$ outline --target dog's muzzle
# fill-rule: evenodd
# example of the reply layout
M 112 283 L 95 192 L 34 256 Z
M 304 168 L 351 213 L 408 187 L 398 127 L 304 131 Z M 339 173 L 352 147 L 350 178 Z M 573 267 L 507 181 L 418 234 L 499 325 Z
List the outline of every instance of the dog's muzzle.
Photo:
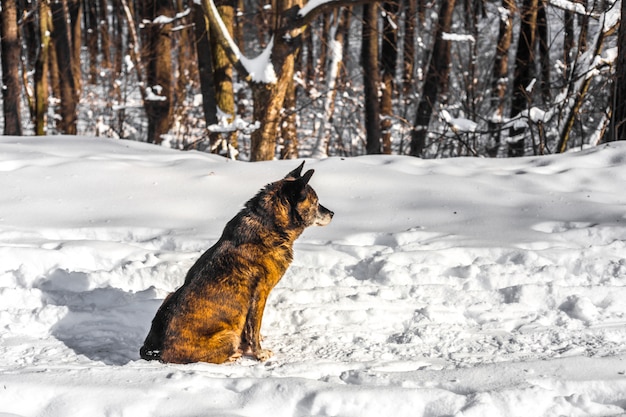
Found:
M 314 225 L 319 226 L 324 226 L 330 223 L 335 213 L 331 211 L 326 208 L 320 204 L 319 203 L 316 218 L 314 224 Z

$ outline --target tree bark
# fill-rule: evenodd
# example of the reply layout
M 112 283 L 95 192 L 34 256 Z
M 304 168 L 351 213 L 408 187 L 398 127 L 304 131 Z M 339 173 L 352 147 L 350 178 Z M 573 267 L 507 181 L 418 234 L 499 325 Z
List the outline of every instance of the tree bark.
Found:
M 22 129 L 20 111 L 20 107 L 21 87 L 19 79 L 20 48 L 17 21 L 17 5 L 15 0 L 2 0 L 0 4 L 2 8 L 0 15 L 1 23 L 1 40 L 2 68 L 2 79 L 3 87 L 2 91 L 4 119 L 4 134 L 22 136 Z
M 417 10 L 417 5 L 415 0 L 404 0 L 404 34 L 403 57 L 402 92 L 405 97 L 409 95 L 414 91 L 415 79 L 413 75 L 414 71 L 415 58 L 416 54 L 415 47 L 415 41 Z
M 52 23 L 53 25 L 52 37 L 54 41 L 58 74 L 60 102 L 60 116 L 57 122 L 57 127 L 60 132 L 67 134 L 77 134 L 77 104 L 78 100 L 77 89 L 75 83 L 73 56 L 71 45 L 70 27 L 68 26 L 69 16 L 66 0 L 63 1 L 51 4 Z
M 538 0 L 524 0 L 521 12 L 521 23 L 515 64 L 512 97 L 510 117 L 515 118 L 527 108 L 530 101 L 530 93 L 527 89 L 535 75 L 535 53 L 537 26 L 538 4 Z M 511 142 L 509 142 L 508 153 L 509 157 L 514 157 L 523 156 L 525 152 L 525 141 L 524 136 L 525 128 L 520 128 L 514 127 L 510 129 Z
M 513 33 L 513 16 L 516 10 L 515 0 L 502 0 L 502 9 L 500 18 L 499 33 L 494 62 L 492 80 L 492 93 L 491 95 L 494 100 L 495 107 L 493 115 L 490 120 L 491 141 L 487 146 L 487 152 L 490 157 L 496 157 L 499 152 L 501 137 L 500 127 L 504 116 L 505 97 L 509 81 L 509 61 L 508 52 L 511 46 Z
M 87 49 L 89 57 L 88 83 L 94 85 L 97 83 L 98 77 L 98 38 L 100 32 L 98 28 L 98 4 L 93 1 L 84 0 L 85 6 L 85 14 L 86 36 Z
M 410 154 L 414 156 L 421 156 L 426 145 L 426 139 L 428 131 L 428 126 L 436 104 L 438 95 L 442 96 L 447 93 L 449 73 L 449 69 L 451 60 L 450 51 L 450 41 L 443 39 L 443 33 L 449 33 L 450 31 L 453 11 L 455 6 L 455 0 L 443 0 L 441 4 L 436 31 L 432 55 L 430 59 L 421 97 L 416 114 L 414 129 L 411 136 L 411 147 Z
M 361 60 L 363 71 L 363 78 L 365 101 L 366 150 L 367 154 L 379 154 L 382 152 L 381 141 L 380 118 L 380 105 L 378 97 L 379 87 L 378 30 L 378 21 L 377 4 L 367 4 L 363 6 L 363 19 Z
M 381 112 L 382 154 L 391 154 L 392 148 L 392 140 L 391 136 L 393 111 L 393 100 L 396 88 L 395 83 L 397 64 L 398 46 L 397 15 L 399 11 L 399 7 L 398 0 L 393 0 L 384 3 L 385 15 L 383 19 L 383 33 L 381 59 L 382 73 L 382 80 L 383 86 L 381 100 Z
M 35 110 L 34 115 L 36 135 L 45 135 L 47 132 L 47 119 L 49 90 L 48 78 L 50 63 L 49 55 L 50 49 L 50 32 L 51 21 L 49 5 L 47 0 L 41 0 L 38 4 L 39 32 L 40 46 L 35 65 Z
M 172 18 L 174 14 L 171 3 L 167 0 L 142 0 L 139 16 L 144 25 L 144 29 L 142 33 L 142 40 L 141 59 L 145 67 L 146 93 L 144 104 L 148 120 L 148 132 L 147 139 L 149 143 L 161 144 L 163 140 L 163 135 L 167 133 L 172 123 L 172 66 L 171 47 L 172 43 L 169 31 L 172 24 L 154 20 L 161 16 Z
M 615 72 L 614 105 L 612 113 L 611 127 L 609 134 L 609 140 L 613 141 L 618 140 L 626 140 L 626 0 L 621 3 L 621 24 L 619 28 L 618 37 L 618 54 Z
M 196 54 L 198 62 L 198 70 L 201 92 L 203 100 L 203 110 L 207 127 L 217 124 L 217 109 L 212 56 L 210 38 L 207 20 L 201 6 L 194 3 L 192 11 L 195 29 L 195 42 L 197 51 Z
M 220 111 L 227 115 L 227 122 L 232 123 L 236 117 L 233 81 L 233 71 L 232 66 L 225 50 L 213 36 L 212 39 L 211 50 L 213 57 L 215 91 L 217 107 Z M 234 28 L 236 5 L 236 0 L 216 0 L 216 6 L 224 24 L 230 35 L 233 36 L 234 32 Z M 230 146 L 237 150 L 238 146 L 236 129 L 224 134 Z

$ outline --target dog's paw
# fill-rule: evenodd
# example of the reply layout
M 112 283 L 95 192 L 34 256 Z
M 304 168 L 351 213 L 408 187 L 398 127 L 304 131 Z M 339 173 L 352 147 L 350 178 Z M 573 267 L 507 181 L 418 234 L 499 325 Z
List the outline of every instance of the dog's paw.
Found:
M 237 350 L 234 354 L 229 357 L 226 362 L 229 363 L 233 363 L 235 362 L 243 356 L 243 352 L 241 350 Z
M 273 356 L 273 352 L 271 350 L 267 349 L 260 349 L 260 350 L 254 353 L 254 357 L 258 360 L 264 362 L 262 361 L 267 361 L 269 358 Z

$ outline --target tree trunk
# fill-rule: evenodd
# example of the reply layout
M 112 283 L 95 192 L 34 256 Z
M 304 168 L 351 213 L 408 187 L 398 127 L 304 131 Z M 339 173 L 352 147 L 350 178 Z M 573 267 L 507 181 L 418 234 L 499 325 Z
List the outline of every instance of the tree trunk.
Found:
M 403 57 L 402 92 L 405 97 L 409 95 L 414 91 L 415 79 L 413 75 L 414 71 L 415 57 L 415 34 L 417 9 L 416 0 L 404 0 L 404 34 Z
M 378 19 L 377 4 L 367 4 L 363 6 L 363 18 L 362 41 L 361 61 L 363 69 L 363 78 L 365 101 L 366 150 L 368 154 L 380 154 L 382 150 L 381 145 L 380 114 L 380 108 L 378 96 L 379 86 L 378 29 Z
M 69 33 L 72 58 L 71 62 L 72 68 L 72 73 L 74 77 L 74 82 L 75 94 L 78 100 L 82 90 L 82 86 L 81 51 L 82 31 L 81 24 L 83 9 L 81 0 L 66 0 L 69 14 Z
M 111 45 L 109 29 L 110 29 L 109 22 L 109 17 L 107 0 L 99 0 L 98 15 L 98 23 L 97 27 L 99 31 L 100 41 L 100 50 L 102 54 L 102 62 L 101 66 L 106 69 L 111 69 L 110 43 Z
M 194 3 L 192 12 L 195 28 L 195 34 L 196 54 L 198 62 L 198 71 L 200 82 L 201 92 L 203 99 L 203 110 L 207 127 L 217 124 L 217 108 L 212 57 L 211 48 L 210 37 L 208 29 L 208 23 L 201 6 Z
M 48 78 L 50 63 L 49 65 L 50 38 L 51 22 L 49 5 L 47 0 L 41 0 L 38 4 L 39 30 L 40 46 L 35 65 L 35 110 L 34 114 L 35 128 L 36 135 L 45 135 L 47 132 L 47 118 L 49 91 Z
M 275 156 L 276 141 L 279 135 L 280 123 L 285 96 L 290 83 L 294 82 L 295 57 L 300 47 L 300 43 L 290 41 L 300 39 L 303 31 L 301 27 L 286 32 L 285 29 L 294 5 L 302 6 L 302 0 L 276 0 L 276 9 L 278 13 L 274 26 L 274 34 L 271 56 L 272 62 L 277 79 L 275 83 L 252 83 L 254 106 L 253 114 L 254 120 L 260 123 L 260 128 L 254 131 L 251 136 L 251 152 L 250 161 L 272 160 Z
M 213 55 L 215 94 L 218 109 L 226 115 L 226 121 L 231 124 L 234 120 L 236 116 L 233 83 L 233 71 L 232 66 L 224 49 L 214 38 L 211 38 L 211 51 Z M 217 0 L 216 5 L 219 13 L 226 28 L 231 36 L 233 36 L 234 30 L 236 0 Z M 232 148 L 238 149 L 236 129 L 230 132 L 225 134 L 225 139 Z
M 513 16 L 516 10 L 515 0 L 502 0 L 502 6 L 500 20 L 498 40 L 494 62 L 492 80 L 492 98 L 494 99 L 495 109 L 489 123 L 491 134 L 491 138 L 490 142 L 487 146 L 487 152 L 490 157 L 496 157 L 499 151 L 501 139 L 501 133 L 500 128 L 504 115 L 505 97 L 509 81 L 508 77 L 509 71 L 509 59 L 508 52 L 511 46 L 513 31 Z
M 530 93 L 527 89 L 535 75 L 535 51 L 537 27 L 538 0 L 524 0 L 521 12 L 521 25 L 515 64 L 512 97 L 510 117 L 515 118 L 527 108 L 530 101 Z M 510 129 L 510 139 L 508 151 L 509 157 L 514 157 L 523 156 L 525 152 L 525 140 L 524 136 L 526 128 L 520 128 L 514 127 Z
M 336 10 L 334 14 L 334 21 L 330 28 L 331 32 L 329 35 L 330 42 L 329 47 L 331 59 L 327 76 L 326 89 L 326 96 L 324 102 L 324 113 L 322 123 L 319 130 L 315 148 L 312 155 L 316 158 L 328 157 L 328 150 L 332 133 L 332 125 L 334 116 L 335 104 L 341 69 L 344 57 L 344 45 L 349 26 L 350 18 L 352 11 L 352 7 L 346 7 L 341 10 Z
M 538 9 L 537 22 L 539 57 L 541 79 L 539 83 L 541 95 L 544 105 L 548 105 L 551 101 L 550 99 L 551 95 L 550 90 L 551 81 L 550 72 L 551 68 L 550 55 L 550 44 L 547 11 L 547 5 L 545 0 L 539 0 Z
M 393 123 L 392 121 L 393 113 L 393 99 L 395 92 L 395 80 L 397 65 L 398 38 L 397 23 L 397 16 L 399 9 L 398 0 L 385 2 L 383 6 L 385 11 L 385 15 L 383 21 L 383 34 L 381 58 L 383 89 L 381 99 L 381 113 L 382 153 L 387 154 L 391 154 L 392 148 L 391 132 Z
M 437 25 L 432 55 L 429 62 L 428 69 L 424 83 L 422 95 L 417 109 L 414 129 L 411 136 L 411 149 L 410 154 L 414 156 L 421 156 L 426 144 L 426 139 L 428 131 L 428 126 L 436 104 L 438 95 L 443 97 L 447 92 L 449 69 L 451 60 L 450 51 L 450 41 L 443 39 L 443 33 L 450 33 L 452 15 L 455 4 L 455 0 L 443 0 L 442 2 Z
M 283 119 L 281 125 L 281 138 L 282 140 L 281 159 L 296 159 L 299 157 L 298 148 L 297 125 L 297 115 L 296 111 L 297 101 L 297 91 L 295 83 L 292 82 L 288 84 L 283 106 L 285 110 L 284 109 Z
M 626 140 L 626 24 L 621 24 L 619 28 L 618 37 L 618 54 L 615 71 L 614 106 L 612 114 L 611 127 L 609 134 L 609 140 Z M 621 3 L 621 22 L 626 23 L 626 0 Z
M 66 0 L 56 3 L 51 3 L 51 10 L 53 27 L 52 36 L 54 41 L 58 74 L 60 102 L 60 116 L 57 122 L 57 127 L 60 132 L 67 134 L 77 134 L 77 105 L 78 97 L 75 82 L 73 58 L 70 34 L 70 28 L 68 25 L 69 17 Z
M 148 120 L 148 129 L 147 142 L 161 144 L 172 123 L 172 65 L 170 28 L 172 24 L 154 20 L 161 16 L 172 17 L 174 13 L 170 1 L 166 0 L 142 0 L 139 16 L 144 25 L 142 40 L 141 59 L 145 68 L 146 92 L 144 99 L 144 106 Z
M 94 85 L 97 83 L 98 77 L 98 37 L 99 33 L 98 24 L 98 12 L 97 3 L 93 1 L 84 0 L 85 6 L 85 14 L 86 36 L 87 49 L 89 57 L 88 83 Z
M 2 91 L 4 119 L 4 134 L 22 136 L 22 131 L 20 108 L 21 86 L 19 78 L 20 48 L 17 21 L 17 6 L 15 0 L 1 0 L 2 11 L 0 12 L 1 28 L 2 79 L 3 87 Z

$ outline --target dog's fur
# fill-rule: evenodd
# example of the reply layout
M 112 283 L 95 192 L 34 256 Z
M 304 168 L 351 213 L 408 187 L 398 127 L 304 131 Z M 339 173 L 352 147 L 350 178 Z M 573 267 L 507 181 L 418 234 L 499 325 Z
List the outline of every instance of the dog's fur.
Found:
M 183 285 L 165 299 L 152 322 L 152 326 L 140 352 L 142 359 L 176 363 L 206 362 L 221 363 L 235 359 L 243 354 L 262 360 L 269 358 L 273 352 L 260 348 L 260 329 L 264 309 L 269 293 L 282 277 L 293 258 L 293 243 L 306 227 L 313 225 L 327 225 L 334 214 L 321 205 L 315 192 L 308 184 L 314 170 L 301 174 L 304 162 L 297 168 L 283 179 L 268 185 L 246 203 L 244 208 L 227 224 L 219 241 L 202 255 L 189 271 Z

